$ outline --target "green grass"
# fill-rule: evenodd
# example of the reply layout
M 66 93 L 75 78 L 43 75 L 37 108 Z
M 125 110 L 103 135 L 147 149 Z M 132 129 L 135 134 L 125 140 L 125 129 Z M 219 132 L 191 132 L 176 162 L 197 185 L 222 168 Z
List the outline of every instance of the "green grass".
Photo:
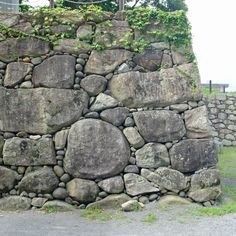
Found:
M 145 223 L 150 224 L 152 224 L 156 222 L 157 220 L 157 216 L 155 214 L 151 213 L 148 214 L 144 217 L 142 221 Z
M 221 177 L 228 178 L 236 179 L 236 147 L 226 147 L 223 149 L 223 153 L 219 154 L 219 160 L 218 167 L 220 171 L 221 175 Z
M 203 87 L 201 89 L 202 94 L 206 96 L 212 96 L 219 95 L 223 95 L 236 96 L 236 91 L 234 92 L 228 92 L 224 93 L 219 90 L 220 89 L 212 88 L 212 93 L 210 93 L 209 88 Z
M 203 216 L 222 216 L 226 214 L 232 213 L 236 213 L 236 186 L 232 184 L 233 185 L 226 185 L 222 184 L 223 195 L 224 194 L 228 199 L 229 197 L 229 202 L 223 203 L 216 207 L 206 207 L 198 209 L 193 213 L 194 215 Z M 219 154 L 219 159 L 218 168 L 220 169 L 220 173 L 221 177 L 236 181 L 236 147 L 224 147 L 223 152 Z
M 104 222 L 115 219 L 123 219 L 127 217 L 122 213 L 114 213 L 109 211 L 109 212 L 99 208 L 89 208 L 91 209 L 86 209 L 81 212 L 80 216 L 86 218 L 90 220 L 96 220 L 102 222 Z
M 59 207 L 55 206 L 48 206 L 46 207 L 42 207 L 44 208 L 40 209 L 46 213 L 53 213 L 60 212 L 64 212 L 65 210 Z
M 225 204 L 218 207 L 207 207 L 198 209 L 197 213 L 199 213 L 196 215 L 201 216 L 222 216 L 227 214 L 234 213 L 236 212 L 236 203 L 231 203 L 233 204 Z

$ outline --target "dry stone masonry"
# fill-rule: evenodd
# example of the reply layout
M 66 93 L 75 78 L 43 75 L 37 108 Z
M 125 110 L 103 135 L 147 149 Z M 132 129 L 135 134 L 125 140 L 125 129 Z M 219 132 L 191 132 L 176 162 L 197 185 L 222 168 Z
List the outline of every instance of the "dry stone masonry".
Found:
M 151 39 L 152 45 L 142 53 L 136 53 L 122 47 L 118 42 L 128 31 L 136 38 L 140 37 L 139 32 L 134 31 L 126 21 L 116 20 L 112 15 L 107 18 L 113 22 L 105 30 L 103 22 L 85 22 L 79 19 L 73 19 L 77 28 L 76 39 L 62 39 L 55 45 L 39 39 L 31 38 L 0 38 L 0 45 L 0 205 L 0 209 L 25 209 L 47 207 L 54 201 L 55 205 L 61 205 L 60 201 L 83 208 L 88 207 L 119 207 L 124 203 L 132 199 L 144 203 L 158 200 L 164 195 L 178 195 L 189 200 L 203 204 L 207 202 L 213 204 L 221 192 L 219 174 L 216 168 L 217 156 L 207 112 L 200 91 L 200 80 L 195 63 L 187 58 L 181 49 L 177 49 L 164 42 Z M 223 113 L 217 114 L 213 112 L 223 106 L 219 100 L 209 103 L 211 118 L 217 119 L 217 123 L 225 130 L 224 139 L 231 135 L 230 142 L 235 140 L 233 133 L 235 125 L 233 120 L 234 112 L 231 108 L 234 102 L 232 98 L 227 98 L 229 109 L 227 125 Z M 106 32 L 100 37 L 95 37 L 96 42 L 102 42 L 108 46 L 104 51 L 95 51 L 81 40 L 95 32 L 100 33 L 106 31 L 114 32 L 112 39 Z M 11 22 L 16 29 L 24 24 L 31 25 L 30 20 L 20 15 L 5 15 L 5 22 Z M 58 29 L 66 31 L 65 27 L 58 25 Z M 191 83 L 192 78 L 195 84 L 194 89 Z M 145 32 L 146 37 L 151 37 Z
M 211 122 L 213 129 L 212 136 L 213 134 L 214 138 L 215 142 L 219 144 L 219 146 L 236 146 L 236 137 L 235 133 L 236 129 L 236 96 L 232 95 L 222 94 L 223 95 L 218 95 L 214 96 L 204 97 L 204 100 L 208 109 L 209 118 Z

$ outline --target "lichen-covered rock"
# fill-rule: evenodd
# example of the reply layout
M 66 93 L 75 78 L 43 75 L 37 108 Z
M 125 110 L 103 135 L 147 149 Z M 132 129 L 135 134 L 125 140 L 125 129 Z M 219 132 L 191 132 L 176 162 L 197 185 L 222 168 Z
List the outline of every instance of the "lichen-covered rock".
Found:
M 17 173 L 14 171 L 5 167 L 1 166 L 0 167 L 0 193 L 7 192 L 11 190 L 14 186 L 14 185 L 16 182 Z
M 211 128 L 210 123 L 208 119 L 208 114 L 206 106 L 202 106 L 185 112 L 185 123 L 187 131 L 187 137 L 190 138 L 206 138 L 211 136 Z
M 31 204 L 32 206 L 41 208 L 47 201 L 48 199 L 47 198 L 37 197 L 38 198 L 33 198 Z
M 192 62 L 194 58 L 194 54 L 192 48 L 193 47 L 180 47 L 172 46 L 171 48 L 171 52 L 174 65 L 180 65 Z
M 164 196 L 159 199 L 161 200 L 158 200 L 157 205 L 157 206 L 162 207 L 162 206 L 164 207 L 176 205 L 187 205 L 191 204 L 191 201 L 188 200 L 178 196 L 168 195 L 166 196 Z
M 92 52 L 87 63 L 85 67 L 85 73 L 88 74 L 93 74 L 106 75 L 114 71 L 116 68 L 118 66 L 127 60 L 131 59 L 133 53 L 130 52 L 126 50 L 122 50 L 114 49 L 116 50 L 92 51 Z
M 215 166 L 217 162 L 217 157 L 216 148 L 214 143 L 213 140 L 209 139 L 190 139 L 186 140 L 183 140 L 176 144 L 171 148 L 169 153 L 170 155 L 171 162 L 172 168 L 184 173 L 193 172 L 201 168 Z
M 4 80 L 4 86 L 7 87 L 13 87 L 18 84 L 22 82 L 25 77 L 32 69 L 32 64 L 28 63 L 20 62 L 12 62 L 7 65 L 6 74 Z
M 55 190 L 58 185 L 59 182 L 58 179 L 52 170 L 53 169 L 51 169 L 47 167 L 44 167 L 29 173 L 25 175 L 19 184 L 19 188 L 20 192 L 25 191 L 29 193 L 33 192 L 36 193 L 50 193 Z
M 143 168 L 156 168 L 170 165 L 170 161 L 168 152 L 166 146 L 161 144 L 153 143 L 148 143 L 140 149 L 135 153 L 136 159 L 136 165 Z
M 171 169 L 164 167 L 160 167 L 154 172 L 151 171 L 146 169 L 142 169 L 141 171 L 141 175 L 158 186 L 163 190 L 164 189 L 177 193 L 183 190 L 187 187 L 187 181 L 185 177 L 181 172 Z
M 186 130 L 182 119 L 179 115 L 171 111 L 163 110 L 156 110 L 152 111 L 145 111 L 137 112 L 133 113 L 134 119 L 140 133 L 144 139 L 148 142 L 168 142 L 181 139 L 185 134 Z
M 9 197 L 1 198 L 0 201 L 0 210 L 7 211 L 25 210 L 29 210 L 31 206 L 31 199 L 25 197 L 17 196 L 11 196 Z
M 158 50 L 148 49 L 150 50 L 145 50 L 145 52 L 141 54 L 136 54 L 133 59 L 133 60 L 137 65 L 141 66 L 146 69 L 150 71 L 156 71 L 161 65 L 163 55 L 163 51 L 162 50 Z
M 127 117 L 128 117 L 129 113 L 129 109 L 128 109 L 124 107 L 116 107 L 118 108 L 108 109 L 107 109 L 101 112 L 100 115 L 101 119 L 114 125 L 115 126 L 121 126 L 124 122 Z
M 14 137 L 14 138 L 6 140 L 3 151 L 3 161 L 5 165 L 22 166 L 31 166 L 54 165 L 56 164 L 56 160 L 54 147 L 52 139 L 48 138 L 42 138 L 38 140 L 30 140 L 32 139 Z
M 131 108 L 146 107 L 157 107 L 169 105 L 191 100 L 198 100 L 201 98 L 200 81 L 199 75 L 195 65 L 193 64 L 185 64 L 187 65 L 182 65 L 175 68 L 163 69 L 159 72 L 139 73 L 141 72 L 131 72 L 123 73 L 113 76 L 109 84 L 109 88 L 111 91 L 112 95 L 126 106 Z M 195 89 L 193 90 L 190 81 L 189 76 L 194 80 Z
M 123 180 L 121 176 L 115 176 L 117 177 L 113 177 L 100 181 L 98 184 L 99 187 L 108 193 L 119 193 L 123 192 L 124 188 L 124 184 Z
M 68 55 L 55 55 L 45 60 L 39 65 L 34 68 L 32 79 L 33 83 L 35 87 L 61 88 L 72 88 L 74 83 L 75 65 L 75 57 Z
M 159 189 L 153 186 L 148 180 L 141 176 L 133 173 L 129 173 L 124 175 L 124 180 L 127 193 L 128 194 L 132 196 L 136 196 L 142 194 L 152 193 L 155 192 L 159 192 Z
M 145 143 L 144 139 L 143 139 L 139 133 L 136 128 L 132 127 L 127 127 L 129 128 L 125 128 L 123 131 L 124 134 L 131 146 L 133 146 L 135 148 L 141 148 Z
M 73 91 L 74 90 L 40 88 L 34 89 L 5 89 L 0 87 L 0 105 L 1 109 L 0 116 L 0 130 L 4 131 L 13 132 L 26 131 L 24 132 L 40 134 L 53 133 L 59 130 L 63 127 L 70 125 L 79 119 L 84 108 L 87 107 L 88 101 L 88 95 L 83 91 L 79 90 Z
M 82 41 L 80 41 L 77 39 L 60 39 L 59 41 L 58 39 L 57 45 L 54 46 L 54 50 L 58 52 L 62 52 L 67 53 L 78 55 L 80 54 L 87 53 L 91 50 L 91 45 L 88 44 Z
M 110 96 L 103 93 L 100 93 L 96 98 L 95 102 L 91 105 L 90 110 L 93 111 L 101 111 L 109 108 L 113 108 L 117 106 L 119 102 L 117 100 Z
M 102 209 L 120 209 L 120 206 L 124 203 L 130 200 L 130 197 L 128 195 L 124 194 L 112 194 L 101 200 L 90 204 L 87 207 L 87 209 L 101 208 Z
M 126 41 L 132 40 L 132 31 L 127 21 L 121 21 L 114 20 L 110 21 L 104 22 L 100 24 L 97 24 L 96 28 L 95 37 L 95 43 L 102 45 L 103 45 L 107 48 L 122 48 L 122 45 L 121 40 L 128 40 Z
M 114 176 L 122 172 L 126 165 L 127 165 L 130 154 L 129 146 L 122 133 L 119 129 L 106 122 L 98 120 L 92 119 L 85 119 L 77 122 L 71 127 L 68 138 L 68 145 L 66 155 L 64 161 L 64 167 L 66 171 L 74 177 L 78 177 L 92 179 L 108 177 Z
M 216 186 L 220 184 L 220 174 L 218 169 L 205 169 L 207 170 L 202 170 L 199 172 L 194 174 L 191 178 L 191 186 L 190 191 L 191 191 L 203 188 Z
M 80 85 L 90 96 L 96 96 L 100 93 L 104 92 L 105 88 L 106 88 L 107 80 L 106 81 L 105 77 L 97 75 L 90 75 L 81 80 Z
M 43 55 L 48 53 L 50 49 L 49 43 L 48 42 L 37 39 L 29 38 L 21 39 L 23 38 L 9 38 L 4 41 L 0 41 L 0 60 L 4 61 L 5 62 L 9 62 L 14 60 L 18 57 L 27 56 L 38 56 Z
M 76 32 L 77 38 L 81 39 L 79 40 L 84 40 L 92 37 L 94 32 L 93 31 L 93 25 L 91 24 L 84 24 L 82 25 L 78 28 Z
M 213 186 L 215 187 L 210 187 L 189 192 L 188 195 L 190 198 L 197 202 L 206 202 L 212 200 L 216 200 L 222 193 L 220 186 Z
M 69 195 L 71 197 L 77 201 L 81 203 L 89 203 L 95 201 L 96 198 L 99 192 L 99 189 L 97 185 L 94 181 L 76 178 L 67 183 L 66 187 Z

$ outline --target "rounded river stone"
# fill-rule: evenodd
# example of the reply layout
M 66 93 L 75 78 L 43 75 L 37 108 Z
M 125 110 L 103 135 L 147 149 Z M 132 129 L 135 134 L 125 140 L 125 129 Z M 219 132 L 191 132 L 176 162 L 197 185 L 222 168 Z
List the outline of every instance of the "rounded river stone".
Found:
M 125 167 L 128 163 L 128 161 L 130 154 L 129 146 L 125 138 L 120 130 L 114 126 L 106 122 L 98 120 L 92 119 L 87 119 L 76 122 L 71 128 L 69 133 L 68 142 L 68 147 L 64 161 L 64 166 L 66 171 L 70 174 L 75 177 L 79 177 L 88 179 L 92 179 L 109 177 L 114 176 L 122 172 Z

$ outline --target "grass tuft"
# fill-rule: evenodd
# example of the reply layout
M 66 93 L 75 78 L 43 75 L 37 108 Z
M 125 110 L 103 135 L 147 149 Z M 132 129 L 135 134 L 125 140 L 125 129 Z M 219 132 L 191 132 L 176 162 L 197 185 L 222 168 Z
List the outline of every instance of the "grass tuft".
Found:
M 156 222 L 157 220 L 157 218 L 155 214 L 151 213 L 148 214 L 144 217 L 142 221 L 145 223 L 150 224 L 152 224 Z
M 117 213 L 107 212 L 103 209 L 99 208 L 90 208 L 83 210 L 80 214 L 80 216 L 86 218 L 90 220 L 97 220 L 101 222 L 104 222 L 115 219 L 123 219 L 127 217 L 125 215 L 121 213 Z

